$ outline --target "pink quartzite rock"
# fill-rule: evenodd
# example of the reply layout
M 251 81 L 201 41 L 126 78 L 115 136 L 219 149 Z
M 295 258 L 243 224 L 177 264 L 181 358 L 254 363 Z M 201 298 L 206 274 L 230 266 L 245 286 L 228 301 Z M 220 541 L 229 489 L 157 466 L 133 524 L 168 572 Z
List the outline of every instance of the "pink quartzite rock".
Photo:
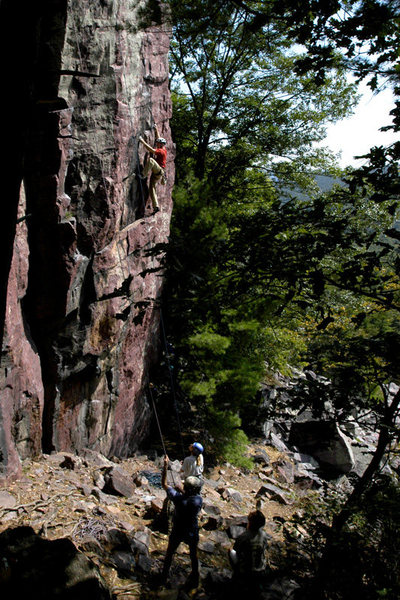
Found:
M 31 339 L 27 337 L 26 330 L 22 314 L 20 300 L 25 295 L 28 278 L 28 249 L 26 235 L 26 222 L 22 221 L 17 226 L 8 290 L 5 327 L 5 335 L 3 346 L 2 368 L 0 372 L 0 427 L 1 431 L 0 442 L 1 457 L 0 466 L 0 484 L 17 477 L 21 474 L 20 458 L 38 455 L 41 450 L 41 426 L 43 406 L 43 387 L 41 377 L 39 356 Z M 19 216 L 25 215 L 25 200 L 24 189 L 21 187 Z
M 174 148 L 170 132 L 171 103 L 168 86 L 168 55 L 169 45 L 167 3 L 149 3 L 147 12 L 143 3 L 121 0 L 117 3 L 81 1 L 68 3 L 57 2 L 40 22 L 44 48 L 35 49 L 41 61 L 38 65 L 37 97 L 27 138 L 25 162 L 26 208 L 31 217 L 18 226 L 9 285 L 6 333 L 3 351 L 7 365 L 0 378 L 1 403 L 0 408 L 0 482 L 20 474 L 20 458 L 55 451 L 79 452 L 85 447 L 109 456 L 130 456 L 147 433 L 151 414 L 147 396 L 148 372 L 158 353 L 160 312 L 157 306 L 163 280 L 155 270 L 160 260 L 147 251 L 168 239 L 172 205 L 171 195 L 174 178 Z M 154 123 L 168 143 L 167 184 L 157 188 L 161 211 L 152 216 L 147 184 L 137 176 L 143 166 L 144 148 L 138 146 L 139 135 L 154 143 Z

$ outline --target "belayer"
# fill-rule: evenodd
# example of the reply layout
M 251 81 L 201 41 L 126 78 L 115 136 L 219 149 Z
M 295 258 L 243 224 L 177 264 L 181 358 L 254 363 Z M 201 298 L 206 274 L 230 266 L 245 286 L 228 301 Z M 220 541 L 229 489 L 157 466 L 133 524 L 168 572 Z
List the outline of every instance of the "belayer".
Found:
M 191 476 L 185 478 L 184 483 L 183 492 L 170 487 L 167 482 L 167 472 L 169 460 L 168 456 L 164 456 L 164 460 L 161 483 L 164 490 L 166 491 L 168 499 L 174 504 L 173 526 L 169 538 L 168 545 L 161 575 L 161 584 L 167 580 L 172 561 L 173 556 L 181 542 L 186 543 L 189 547 L 191 566 L 192 570 L 187 581 L 187 587 L 193 589 L 197 587 L 199 582 L 199 566 L 197 552 L 199 537 L 198 515 L 202 507 L 203 502 L 200 494 L 201 482 L 197 477 Z
M 156 140 L 155 139 L 156 148 L 154 148 L 147 143 L 141 136 L 139 140 L 154 157 L 148 156 L 148 157 L 145 163 L 142 175 L 145 179 L 151 171 L 151 175 L 149 185 L 149 194 L 152 202 L 153 214 L 159 211 L 159 206 L 156 191 L 156 184 L 160 181 L 165 184 L 166 180 L 165 173 L 167 157 L 166 140 L 160 136 L 156 125 L 154 125 Z

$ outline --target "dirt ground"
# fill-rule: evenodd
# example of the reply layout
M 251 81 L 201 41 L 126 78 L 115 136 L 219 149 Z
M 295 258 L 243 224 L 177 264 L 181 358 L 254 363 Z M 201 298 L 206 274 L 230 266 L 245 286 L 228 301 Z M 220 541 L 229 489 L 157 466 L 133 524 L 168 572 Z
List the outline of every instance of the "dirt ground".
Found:
M 118 465 L 135 480 L 137 485 L 131 497 L 103 493 L 99 486 L 104 468 L 91 461 L 63 453 L 58 453 L 24 461 L 23 476 L 0 492 L 0 533 L 6 529 L 28 524 L 39 534 L 49 539 L 68 538 L 97 564 L 114 597 L 120 599 L 153 597 L 148 584 L 152 577 L 161 567 L 169 536 L 154 527 L 154 520 L 166 494 L 159 485 L 160 477 L 161 459 L 150 460 L 145 454 L 118 461 Z M 225 519 L 246 515 L 256 507 L 257 494 L 264 480 L 274 481 L 274 463 L 281 458 L 280 452 L 271 447 L 256 443 L 248 447 L 249 454 L 255 454 L 260 450 L 266 451 L 270 459 L 270 466 L 256 463 L 251 471 L 224 464 L 205 472 L 206 481 L 202 491 L 204 502 L 218 507 L 221 516 Z M 95 538 L 99 532 L 115 527 L 128 533 L 143 531 L 149 533 L 149 548 L 152 565 L 148 573 L 136 574 L 122 577 L 120 571 L 107 557 L 91 551 L 86 540 Z M 227 550 L 234 542 L 202 527 L 200 531 L 199 557 L 202 572 L 212 569 L 228 569 Z M 299 508 L 301 502 L 292 485 L 278 483 L 294 500 L 286 504 L 262 498 L 261 508 L 266 518 L 266 531 L 276 540 L 281 539 L 281 524 L 289 519 Z M 189 555 L 186 547 L 183 543 L 179 549 L 171 571 L 171 579 L 178 585 L 190 569 Z M 161 590 L 155 597 L 174 598 L 167 590 Z M 204 526 L 209 516 L 202 510 L 199 523 Z M 220 489 L 230 489 L 223 495 Z M 211 551 L 206 544 L 212 541 Z M 6 494 L 1 502 L 1 493 Z

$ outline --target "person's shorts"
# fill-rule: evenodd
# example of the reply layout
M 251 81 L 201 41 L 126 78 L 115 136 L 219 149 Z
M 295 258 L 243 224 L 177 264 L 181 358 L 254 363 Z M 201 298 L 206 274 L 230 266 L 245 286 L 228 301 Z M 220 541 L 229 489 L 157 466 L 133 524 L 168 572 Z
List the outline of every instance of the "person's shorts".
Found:
M 193 545 L 197 545 L 199 541 L 199 535 L 198 531 L 194 533 L 189 533 L 180 531 L 173 528 L 170 535 L 170 540 L 176 543 L 184 542 L 189 546 Z

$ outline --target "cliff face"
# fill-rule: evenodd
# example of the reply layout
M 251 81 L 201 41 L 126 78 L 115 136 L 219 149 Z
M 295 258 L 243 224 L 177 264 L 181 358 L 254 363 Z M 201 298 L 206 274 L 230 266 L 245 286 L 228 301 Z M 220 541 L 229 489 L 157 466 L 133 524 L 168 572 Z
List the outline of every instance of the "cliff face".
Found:
M 168 20 L 165 2 L 121 0 L 53 0 L 39 5 L 35 26 L 32 85 L 29 92 L 30 116 L 27 126 L 19 214 L 28 216 L 17 224 L 12 265 L 9 277 L 0 387 L 1 400 L 0 411 L 0 480 L 19 476 L 20 458 L 54 450 L 78 451 L 87 446 L 109 455 L 129 456 L 146 434 L 150 415 L 146 394 L 148 372 L 156 357 L 159 335 L 159 300 L 163 278 L 155 271 L 159 260 L 149 252 L 156 244 L 167 240 L 172 207 L 171 192 L 174 178 L 173 151 L 168 120 L 171 116 L 167 55 L 169 47 Z M 160 134 L 168 140 L 167 184 L 157 186 L 161 211 L 152 216 L 146 181 L 137 177 L 144 158 L 144 147 L 137 142 L 140 134 L 154 144 L 153 124 L 157 124 Z

